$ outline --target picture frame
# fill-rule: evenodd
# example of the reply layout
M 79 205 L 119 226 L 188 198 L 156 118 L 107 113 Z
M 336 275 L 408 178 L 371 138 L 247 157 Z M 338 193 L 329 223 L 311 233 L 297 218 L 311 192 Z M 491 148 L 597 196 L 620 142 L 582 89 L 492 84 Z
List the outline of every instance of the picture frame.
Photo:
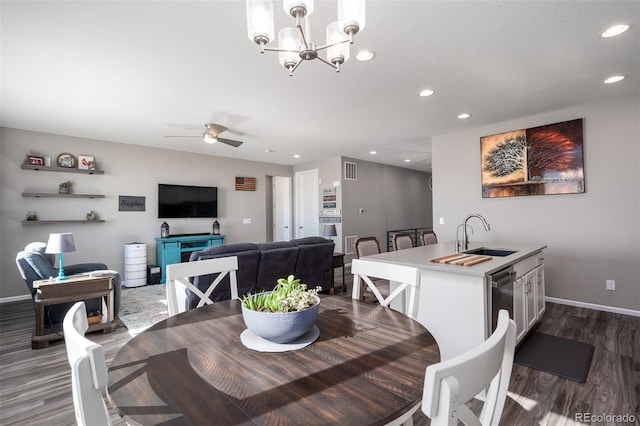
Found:
M 59 167 L 72 168 L 74 168 L 76 164 L 76 157 L 69 153 L 62 153 L 58 155 L 57 159 L 57 163 Z
M 79 155 L 78 158 L 78 167 L 79 169 L 88 170 L 95 170 L 96 167 L 95 158 L 94 156 L 84 155 Z
M 45 164 L 45 158 L 42 156 L 26 155 L 27 164 L 32 165 L 37 165 L 44 166 Z
M 585 192 L 584 164 L 583 159 L 583 118 L 480 137 L 482 198 L 562 194 L 576 194 Z

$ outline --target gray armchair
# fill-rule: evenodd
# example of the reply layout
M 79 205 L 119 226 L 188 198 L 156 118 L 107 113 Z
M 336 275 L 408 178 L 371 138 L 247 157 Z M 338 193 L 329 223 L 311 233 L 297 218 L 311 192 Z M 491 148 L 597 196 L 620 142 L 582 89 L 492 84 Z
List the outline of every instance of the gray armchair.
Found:
M 58 276 L 58 270 L 54 267 L 56 255 L 45 253 L 46 243 L 42 242 L 35 242 L 27 245 L 24 250 L 17 253 L 16 258 L 16 263 L 21 275 L 25 282 L 33 299 L 35 300 L 36 291 L 33 287 L 33 282 L 37 280 L 47 279 Z M 56 305 L 45 307 L 45 324 L 54 324 L 61 323 L 66 313 L 73 303 L 67 303 Z M 83 263 L 72 265 L 64 265 L 65 274 L 69 275 L 109 269 L 104 263 Z M 119 309 L 121 285 L 121 277 L 117 273 L 113 280 L 114 292 L 114 317 L 118 314 Z M 85 301 L 87 312 L 100 311 L 102 306 L 100 299 L 92 299 Z

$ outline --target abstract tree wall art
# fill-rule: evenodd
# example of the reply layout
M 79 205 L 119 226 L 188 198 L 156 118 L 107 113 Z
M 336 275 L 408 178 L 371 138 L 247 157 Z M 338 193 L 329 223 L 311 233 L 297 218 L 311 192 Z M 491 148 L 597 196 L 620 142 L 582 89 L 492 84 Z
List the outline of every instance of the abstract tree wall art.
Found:
M 483 198 L 535 195 L 585 193 L 583 162 L 583 118 L 569 121 L 487 136 L 480 137 L 481 151 L 482 191 Z

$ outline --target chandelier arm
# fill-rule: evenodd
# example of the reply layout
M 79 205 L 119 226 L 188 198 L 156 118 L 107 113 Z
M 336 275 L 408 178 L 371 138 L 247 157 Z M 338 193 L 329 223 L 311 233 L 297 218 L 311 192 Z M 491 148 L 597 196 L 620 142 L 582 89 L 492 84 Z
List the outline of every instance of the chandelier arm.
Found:
M 295 53 L 299 53 L 299 50 L 284 49 L 276 48 L 264 48 L 264 51 L 283 52 Z
M 322 62 L 339 71 L 339 69 L 337 66 L 323 58 L 324 57 L 319 56 L 318 55 L 316 59 L 318 59 Z
M 336 43 L 326 44 L 316 48 L 317 52 L 318 51 L 322 50 L 335 46 L 346 43 L 348 43 L 352 44 L 352 41 L 348 40 L 342 40 L 344 41 L 334 42 Z
M 306 37 L 301 25 L 298 22 L 297 26 L 297 30 L 298 29 L 301 35 L 302 40 L 304 45 L 306 49 L 309 49 L 309 45 L 307 41 Z
M 299 60 L 294 67 L 289 69 L 289 76 L 292 76 L 295 70 L 302 64 L 303 60 Z

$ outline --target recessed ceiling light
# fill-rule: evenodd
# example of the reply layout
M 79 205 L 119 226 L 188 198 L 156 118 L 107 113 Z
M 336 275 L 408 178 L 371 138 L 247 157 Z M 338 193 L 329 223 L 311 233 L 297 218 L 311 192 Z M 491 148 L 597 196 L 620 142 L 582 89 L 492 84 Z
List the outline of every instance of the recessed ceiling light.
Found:
M 412 161 L 409 159 L 405 159 L 404 162 L 407 163 Z
M 294 154 L 293 157 L 296 158 L 300 158 L 300 155 L 298 154 Z
M 607 38 L 614 37 L 623 33 L 629 29 L 631 25 L 625 24 L 619 24 L 612 26 L 607 29 L 601 33 L 601 37 L 603 38 Z
M 373 59 L 375 55 L 375 53 L 369 50 L 360 50 L 355 54 L 355 58 L 356 60 L 364 62 L 369 61 Z
M 472 115 L 468 113 L 462 113 L 457 116 L 458 119 L 465 119 L 470 117 Z
M 618 82 L 624 79 L 626 77 L 622 75 L 615 75 L 617 76 L 612 76 L 608 78 L 605 80 L 604 81 L 605 84 L 609 84 Z
M 377 151 L 370 151 L 369 153 L 372 155 L 376 155 L 377 153 Z
M 427 97 L 433 95 L 435 92 L 433 90 L 429 89 L 424 89 L 426 90 L 422 90 L 419 94 L 419 96 L 423 97 Z

